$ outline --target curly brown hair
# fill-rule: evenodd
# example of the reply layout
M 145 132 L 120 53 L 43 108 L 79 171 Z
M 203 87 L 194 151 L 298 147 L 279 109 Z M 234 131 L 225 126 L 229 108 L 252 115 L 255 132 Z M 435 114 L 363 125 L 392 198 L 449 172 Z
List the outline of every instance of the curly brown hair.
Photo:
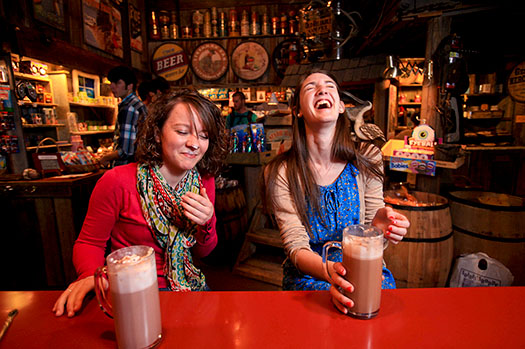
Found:
M 186 88 L 171 89 L 149 106 L 148 114 L 145 121 L 140 125 L 137 134 L 135 159 L 139 163 L 145 163 L 151 165 L 160 165 L 163 163 L 162 154 L 162 145 L 160 141 L 156 141 L 172 109 L 179 103 L 183 103 L 194 108 L 201 119 L 209 138 L 209 147 L 202 159 L 198 162 L 197 167 L 201 175 L 208 175 L 215 176 L 220 173 L 228 152 L 228 142 L 227 131 L 225 127 L 225 120 L 221 115 L 219 108 L 210 100 L 203 96 L 195 90 Z

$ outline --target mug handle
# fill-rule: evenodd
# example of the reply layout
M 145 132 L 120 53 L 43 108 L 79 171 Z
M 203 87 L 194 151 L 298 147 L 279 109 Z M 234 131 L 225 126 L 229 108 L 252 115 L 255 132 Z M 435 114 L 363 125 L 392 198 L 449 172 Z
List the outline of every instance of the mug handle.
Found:
M 336 248 L 342 249 L 341 243 L 336 241 L 331 241 L 329 242 L 328 242 L 323 245 L 322 254 L 322 262 L 324 266 L 329 279 L 330 279 L 331 283 L 333 283 L 333 280 L 330 274 L 327 261 L 328 251 L 331 247 Z
M 104 286 L 108 284 L 107 271 L 107 266 L 103 266 L 105 267 L 100 267 L 96 270 L 94 275 L 95 287 L 95 291 L 98 302 L 101 309 L 108 317 L 113 318 L 112 311 L 112 307 L 109 301 L 107 291 L 107 287 Z

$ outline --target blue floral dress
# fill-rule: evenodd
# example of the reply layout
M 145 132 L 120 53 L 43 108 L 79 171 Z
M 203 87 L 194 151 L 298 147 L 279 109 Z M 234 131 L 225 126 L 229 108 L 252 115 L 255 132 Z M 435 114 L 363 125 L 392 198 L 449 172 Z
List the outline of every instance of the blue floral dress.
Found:
M 341 241 L 344 227 L 351 224 L 358 224 L 360 215 L 360 203 L 356 177 L 359 173 L 358 169 L 353 165 L 349 163 L 335 182 L 327 186 L 320 186 L 320 214 L 315 213 L 307 199 L 307 213 L 312 232 L 310 236 L 310 245 L 313 251 L 321 255 L 323 246 L 327 241 Z M 284 266 L 283 290 L 327 290 L 331 287 L 329 283 L 301 273 L 288 259 Z M 385 278 L 382 283 L 382 289 L 388 289 L 396 288 L 394 278 L 389 270 L 383 267 L 383 274 Z M 342 262 L 342 256 L 341 249 L 330 249 L 328 259 L 337 262 Z

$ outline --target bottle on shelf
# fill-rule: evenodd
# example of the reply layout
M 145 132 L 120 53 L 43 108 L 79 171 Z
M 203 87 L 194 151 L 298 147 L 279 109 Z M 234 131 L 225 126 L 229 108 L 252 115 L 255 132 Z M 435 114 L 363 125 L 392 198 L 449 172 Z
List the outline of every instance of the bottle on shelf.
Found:
M 269 35 L 270 33 L 270 25 L 268 21 L 268 16 L 266 12 L 265 12 L 262 17 L 261 32 L 262 35 Z
M 176 11 L 172 10 L 171 13 L 170 32 L 170 38 L 172 39 L 176 39 L 179 37 L 179 33 L 178 28 L 176 16 Z
M 253 11 L 252 11 L 251 15 L 250 30 L 250 35 L 254 36 L 256 35 L 260 35 L 260 25 L 258 20 L 258 16 L 257 12 Z
M 241 36 L 249 36 L 250 34 L 250 24 L 248 19 L 248 15 L 246 10 L 243 10 L 241 17 Z
M 287 16 L 285 13 L 281 13 L 280 22 L 280 34 L 284 35 L 288 33 L 288 21 Z
M 161 36 L 159 28 L 159 24 L 155 10 L 151 12 L 150 21 L 150 38 L 153 40 L 158 40 L 162 37 Z
M 272 23 L 271 34 L 273 35 L 277 35 L 279 32 L 279 17 L 272 17 Z
M 220 38 L 221 37 L 226 37 L 228 34 L 227 28 L 228 26 L 227 22 L 226 13 L 221 11 L 219 14 L 219 22 L 218 29 Z
M 192 17 L 193 31 L 193 37 L 202 37 L 203 35 L 203 14 L 198 10 L 197 10 L 193 13 Z
M 239 23 L 237 20 L 237 13 L 235 9 L 233 9 L 231 10 L 230 11 L 229 26 L 228 28 L 229 36 L 238 36 L 240 35 L 239 28 Z
M 161 10 L 159 13 L 160 33 L 161 39 L 165 40 L 170 38 L 170 29 L 169 24 L 170 26 L 170 21 L 169 12 L 165 10 Z
M 217 37 L 219 36 L 217 15 L 217 11 L 216 7 L 212 7 L 211 10 L 211 36 L 213 37 Z
M 204 37 L 209 38 L 212 36 L 211 17 L 211 16 L 209 11 L 205 11 L 204 16 L 203 33 Z
M 289 26 L 289 34 L 292 35 L 296 34 L 298 30 L 297 27 L 297 22 L 295 14 L 295 12 L 290 10 L 288 18 Z

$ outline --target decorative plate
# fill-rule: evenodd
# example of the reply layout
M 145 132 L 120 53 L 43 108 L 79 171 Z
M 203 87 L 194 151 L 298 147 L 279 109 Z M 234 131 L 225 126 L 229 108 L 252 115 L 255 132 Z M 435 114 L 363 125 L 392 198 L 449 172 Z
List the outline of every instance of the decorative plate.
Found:
M 234 50 L 232 54 L 232 68 L 235 74 L 240 78 L 246 80 L 255 80 L 261 77 L 266 71 L 269 65 L 269 56 L 265 48 L 261 44 L 251 41 L 240 43 Z
M 289 39 L 283 41 L 275 47 L 272 56 L 272 63 L 274 68 L 276 72 L 279 77 L 283 78 L 285 73 L 286 69 L 289 65 L 298 64 L 300 59 L 300 54 L 299 49 L 300 47 L 298 39 Z
M 19 81 L 16 85 L 15 92 L 18 99 L 19 100 L 23 100 L 26 96 L 27 95 L 26 90 L 26 85 L 25 81 Z
M 36 88 L 35 87 L 31 82 L 27 82 L 25 86 L 26 86 L 26 90 L 27 96 L 32 102 L 36 102 L 38 97 L 37 94 Z
M 206 42 L 199 45 L 194 51 L 191 60 L 192 71 L 202 80 L 211 81 L 218 80 L 225 74 L 228 69 L 228 56 L 226 50 L 218 44 L 211 42 Z

